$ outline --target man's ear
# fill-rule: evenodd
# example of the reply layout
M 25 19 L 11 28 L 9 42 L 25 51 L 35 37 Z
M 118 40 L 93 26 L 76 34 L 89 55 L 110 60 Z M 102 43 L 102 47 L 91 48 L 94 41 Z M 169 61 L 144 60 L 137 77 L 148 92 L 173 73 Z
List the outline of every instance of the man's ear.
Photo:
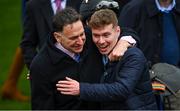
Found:
M 121 32 L 121 30 L 120 26 L 117 26 L 116 29 L 117 35 L 119 36 Z
M 60 43 L 60 40 L 61 34 L 56 32 L 54 32 L 53 35 L 58 43 L 59 41 Z
M 117 32 L 121 33 L 121 31 L 120 26 L 117 26 Z

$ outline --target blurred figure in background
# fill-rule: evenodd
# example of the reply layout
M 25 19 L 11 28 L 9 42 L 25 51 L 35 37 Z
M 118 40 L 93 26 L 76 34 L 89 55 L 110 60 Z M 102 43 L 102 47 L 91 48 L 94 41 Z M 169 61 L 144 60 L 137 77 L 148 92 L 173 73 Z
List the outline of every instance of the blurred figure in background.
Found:
M 163 63 L 167 63 L 178 67 L 180 66 L 180 0 L 133 0 L 125 6 L 121 13 L 120 20 L 120 26 L 129 27 L 135 30 L 139 34 L 140 38 L 140 47 L 151 64 L 152 65 L 159 62 Z M 177 99 L 174 97 L 170 98 L 170 104 L 172 104 L 172 109 L 180 109 L 180 93 Z M 163 109 L 161 104 L 160 103 L 159 108 L 159 109 Z
M 28 96 L 24 96 L 21 92 L 20 90 L 19 92 L 17 85 L 18 85 L 18 81 L 22 72 L 24 67 L 24 63 L 21 49 L 19 46 L 16 50 L 12 63 L 9 70 L 8 76 L 4 83 L 2 87 L 1 92 L 2 99 L 8 99 L 12 100 L 25 101 L 29 100 L 29 97 Z M 26 4 L 28 0 L 22 0 L 22 24 L 23 24 L 25 17 Z

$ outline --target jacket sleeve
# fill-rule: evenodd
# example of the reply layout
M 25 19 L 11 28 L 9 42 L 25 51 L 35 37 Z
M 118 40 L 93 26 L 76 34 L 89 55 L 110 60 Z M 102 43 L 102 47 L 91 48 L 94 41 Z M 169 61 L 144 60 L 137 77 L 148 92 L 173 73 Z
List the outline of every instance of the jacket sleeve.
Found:
M 43 68 L 40 67 L 36 64 L 38 63 L 32 63 L 30 70 L 31 80 L 30 79 L 31 83 L 31 106 L 32 110 L 46 110 L 55 109 L 54 100 L 55 102 L 54 98 L 54 94 L 53 92 L 54 90 L 49 78 L 46 75 L 45 77 L 46 73 L 47 72 L 44 72 Z
M 38 40 L 38 35 L 35 23 L 35 19 L 33 15 L 33 7 L 31 3 L 31 1 L 30 1 L 28 2 L 27 3 L 27 7 L 25 15 L 25 19 L 23 25 L 23 36 L 21 41 L 20 46 L 21 47 L 24 59 L 24 61 L 28 68 L 29 70 L 29 67 L 33 59 L 37 53 L 36 48 L 37 48 Z
M 139 36 L 138 36 L 137 32 L 130 28 L 125 27 L 121 27 L 121 33 L 120 38 L 124 36 L 132 36 L 134 40 L 135 38 L 136 42 L 136 46 L 139 46 L 140 40 Z
M 122 67 L 117 73 L 118 73 L 115 81 L 111 83 L 92 84 L 86 83 L 80 83 L 80 98 L 84 100 L 93 101 L 97 101 L 101 102 L 108 101 L 123 101 L 128 98 L 129 95 L 131 94 L 135 87 L 138 81 L 143 73 L 142 73 L 146 64 L 144 56 L 138 52 L 133 53 L 135 54 L 129 54 L 130 50 L 129 49 L 126 53 L 124 60 L 125 61 Z

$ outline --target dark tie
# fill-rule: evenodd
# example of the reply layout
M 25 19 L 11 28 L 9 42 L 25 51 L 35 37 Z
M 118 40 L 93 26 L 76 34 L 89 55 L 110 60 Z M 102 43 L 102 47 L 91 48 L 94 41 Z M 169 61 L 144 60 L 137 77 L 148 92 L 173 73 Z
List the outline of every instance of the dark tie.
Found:
M 57 10 L 55 11 L 61 10 L 61 0 L 55 0 Z
M 108 56 L 105 55 L 102 57 L 103 63 L 105 66 L 108 62 Z
M 75 54 L 74 57 L 75 61 L 79 62 L 80 60 L 80 54 Z

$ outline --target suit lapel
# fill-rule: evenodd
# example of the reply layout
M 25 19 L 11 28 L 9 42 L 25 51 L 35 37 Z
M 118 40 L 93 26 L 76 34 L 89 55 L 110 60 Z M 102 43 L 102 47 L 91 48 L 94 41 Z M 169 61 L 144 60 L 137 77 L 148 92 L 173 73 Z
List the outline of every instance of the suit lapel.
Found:
M 50 0 L 40 0 L 41 4 L 40 7 L 41 5 L 40 9 L 48 25 L 51 30 L 52 28 L 52 18 L 54 14 L 52 8 Z

